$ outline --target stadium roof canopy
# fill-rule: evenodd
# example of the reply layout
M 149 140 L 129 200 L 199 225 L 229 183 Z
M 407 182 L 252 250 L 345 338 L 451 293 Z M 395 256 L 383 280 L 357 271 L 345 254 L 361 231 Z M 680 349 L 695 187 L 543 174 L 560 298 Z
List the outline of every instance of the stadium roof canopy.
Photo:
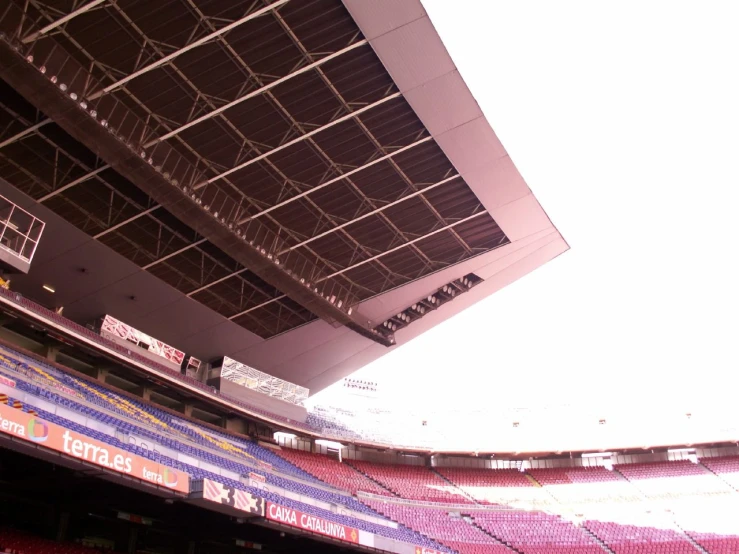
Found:
M 207 360 L 224 354 L 316 392 L 550 260 L 568 248 L 524 182 L 471 95 L 418 0 L 284 0 L 237 3 L 221 0 L 88 0 L 11 0 L 2 15 L 0 134 L 0 192 L 48 222 L 47 229 L 29 275 L 14 277 L 13 288 L 36 299 L 43 296 L 41 285 L 52 282 L 56 291 L 45 303 L 65 307 L 65 316 L 85 322 L 108 313 L 200 358 Z

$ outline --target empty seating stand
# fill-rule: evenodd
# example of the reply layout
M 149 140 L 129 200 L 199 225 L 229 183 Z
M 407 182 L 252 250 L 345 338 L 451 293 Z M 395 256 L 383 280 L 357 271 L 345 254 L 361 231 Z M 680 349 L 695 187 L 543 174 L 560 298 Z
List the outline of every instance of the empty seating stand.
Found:
M 639 491 L 617 473 L 602 467 L 567 468 L 535 469 L 529 471 L 530 475 L 561 503 L 572 506 L 603 503 L 618 504 L 641 502 Z
M 440 467 L 435 470 L 480 504 L 493 505 L 498 504 L 516 507 L 543 507 L 551 503 L 552 499 L 526 474 L 514 469 L 491 470 L 487 469 Z
M 703 466 L 716 475 L 736 491 L 739 491 L 739 456 L 704 458 L 700 460 Z
M 195 422 L 185 423 L 146 403 L 122 398 L 103 386 L 85 382 L 55 369 L 24 358 L 8 349 L 3 349 L 0 359 L 0 372 L 13 376 L 18 390 L 104 423 L 120 432 L 133 434 L 212 465 L 243 476 L 254 468 L 246 464 L 251 460 L 262 459 L 282 471 L 282 476 L 266 471 L 267 481 L 275 486 L 326 502 L 341 505 L 352 511 L 380 517 L 377 513 L 344 491 L 331 492 L 330 488 L 316 478 L 265 448 L 248 441 L 229 436 L 227 441 L 216 432 L 201 427 Z M 276 493 L 252 488 L 239 481 L 163 455 L 155 450 L 122 441 L 115 437 L 46 411 L 28 401 L 21 406 L 26 411 L 33 409 L 43 419 L 149 459 L 157 461 L 190 475 L 193 480 L 208 478 L 232 487 L 250 492 L 272 502 L 345 525 L 397 540 L 438 550 L 443 548 L 431 539 L 403 526 L 395 528 L 344 515 L 285 497 Z M 58 393 L 59 384 L 80 395 L 73 400 Z M 7 356 L 17 356 L 16 374 L 12 375 L 13 360 Z M 311 486 L 311 480 L 321 486 Z M 87 405 L 88 399 L 95 407 Z
M 690 543 L 684 535 L 675 530 L 655 527 L 647 525 L 628 525 L 609 522 L 588 520 L 584 522 L 585 526 L 604 541 L 612 551 L 618 554 L 696 554 L 701 551 Z
M 438 508 L 428 508 L 404 506 L 393 502 L 385 502 L 376 500 L 366 502 L 377 511 L 400 523 L 403 523 L 419 531 L 423 534 L 434 538 L 462 554 L 513 554 L 513 550 L 495 539 L 477 526 L 459 516 L 451 516 L 446 509 Z
M 528 554 L 603 554 L 604 550 L 592 536 L 582 529 L 556 515 L 552 515 L 541 512 L 511 512 L 502 510 L 473 513 L 473 517 L 475 522 L 492 535 L 515 548 Z
M 470 469 L 378 464 L 361 461 L 342 463 L 328 456 L 289 450 L 273 451 L 248 440 L 158 408 L 140 399 L 117 393 L 104 385 L 21 355 L 18 351 L 0 348 L 0 372 L 16 381 L 18 391 L 28 395 L 22 409 L 34 409 L 42 418 L 190 474 L 193 479 L 208 478 L 257 494 L 279 504 L 363 530 L 436 550 L 473 554 L 515 552 L 522 554 L 596 554 L 609 549 L 617 554 L 685 554 L 703 551 L 713 554 L 739 554 L 739 457 L 703 458 L 698 465 L 687 461 L 618 465 L 615 472 L 600 468 L 533 469 L 525 473 L 514 470 Z M 34 405 L 33 398 L 44 401 L 165 447 L 234 474 L 260 471 L 274 488 L 270 492 L 253 489 L 242 482 L 165 456 L 45 411 Z M 62 544 L 6 532 L 0 548 L 30 554 L 93 554 L 94 550 L 74 544 Z M 279 488 L 348 508 L 356 517 L 336 513 L 276 494 Z M 400 524 L 397 528 L 374 524 L 356 513 L 392 519 Z M 581 524 L 556 515 L 557 511 L 584 514 Z M 387 497 L 386 501 L 355 496 L 361 491 Z M 656 509 L 663 519 L 645 517 L 646 507 Z M 258 462 L 267 462 L 273 470 L 266 470 Z M 425 502 L 437 503 L 433 507 L 420 505 Z M 404 498 L 412 504 L 397 504 Z
M 360 491 L 383 495 L 389 492 L 347 464 L 343 463 L 332 457 L 325 455 L 290 449 L 283 449 L 278 452 L 279 456 L 290 462 L 308 473 L 325 482 L 354 494 Z
M 382 485 L 400 496 L 408 499 L 424 501 L 454 503 L 473 503 L 459 488 L 435 474 L 428 468 L 421 466 L 402 466 L 378 464 L 361 461 L 351 460 L 350 464 Z
M 654 500 L 683 500 L 710 495 L 727 495 L 734 492 L 729 486 L 701 465 L 686 461 L 678 461 L 651 463 L 627 464 L 616 466 L 617 470 L 638 488 L 648 498 Z

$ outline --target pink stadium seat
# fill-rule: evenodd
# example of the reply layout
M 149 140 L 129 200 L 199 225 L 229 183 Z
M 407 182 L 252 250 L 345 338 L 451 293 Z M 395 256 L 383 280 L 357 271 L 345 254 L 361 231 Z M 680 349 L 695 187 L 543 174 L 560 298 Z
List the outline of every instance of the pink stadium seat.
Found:
M 668 529 L 660 529 L 646 526 L 622 525 L 610 522 L 595 521 L 589 520 L 583 524 L 599 537 L 617 554 L 641 554 L 647 552 L 651 554 L 695 554 L 700 552 L 694 545 L 689 542 L 685 536 L 676 531 Z
M 528 472 L 554 497 L 559 501 L 566 504 L 584 504 L 599 503 L 618 504 L 642 501 L 639 493 L 631 484 L 618 473 L 602 467 L 574 468 L 533 469 Z
M 478 527 L 458 517 L 451 517 L 447 510 L 441 509 L 414 507 L 379 501 L 366 501 L 369 506 L 393 520 L 412 528 L 427 536 L 432 537 L 462 554 L 512 554 L 513 550 L 493 538 Z
M 355 494 L 360 491 L 383 495 L 387 495 L 388 491 L 366 477 L 356 470 L 346 464 L 340 462 L 334 458 L 324 455 L 284 448 L 277 453 L 283 458 L 307 472 L 327 483 Z
M 472 514 L 474 521 L 487 531 L 513 547 L 528 554 L 603 554 L 604 550 L 587 532 L 572 523 L 557 516 L 540 512 L 502 511 L 496 511 L 476 512 Z
M 543 506 L 552 502 L 551 498 L 540 490 L 537 483 L 526 474 L 514 469 L 497 470 L 464 468 L 441 467 L 436 469 L 440 474 L 453 483 L 478 503 L 490 505 L 501 504 L 514 506 L 520 503 L 535 504 Z
M 711 534 L 699 533 L 690 533 L 694 540 L 697 542 L 706 550 L 711 554 L 734 554 L 739 553 L 739 537 L 725 537 Z
M 739 457 L 718 457 L 714 458 L 702 458 L 701 463 L 735 490 L 739 491 Z
M 686 461 L 665 462 L 619 465 L 615 468 L 650 499 L 657 500 L 681 500 L 708 495 L 726 495 L 732 492 L 730 487 L 701 465 Z
M 473 503 L 460 489 L 434 473 L 428 468 L 420 466 L 399 466 L 369 463 L 369 462 L 351 460 L 350 464 L 388 489 L 404 498 L 425 501 L 465 504 Z

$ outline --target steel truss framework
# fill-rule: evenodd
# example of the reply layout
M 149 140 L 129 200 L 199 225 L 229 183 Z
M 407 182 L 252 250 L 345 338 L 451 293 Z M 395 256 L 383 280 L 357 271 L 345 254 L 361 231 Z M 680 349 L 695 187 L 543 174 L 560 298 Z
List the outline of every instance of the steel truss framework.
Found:
M 325 267 L 330 279 L 337 279 L 363 300 L 508 242 L 505 236 L 459 176 L 406 103 L 338 0 L 255 2 L 245 8 L 228 3 L 186 0 L 121 4 L 113 1 L 74 2 L 29 0 L 18 5 L 46 25 L 26 38 L 33 41 L 42 34 L 60 42 L 107 86 L 90 97 L 108 95 L 120 101 L 148 123 L 149 133 L 140 139 L 143 148 L 166 140 L 208 177 L 195 188 L 221 191 L 239 201 L 241 223 L 259 220 L 286 243 L 282 253 L 296 251 Z M 182 224 L 18 98 L 16 106 L 4 106 L 0 152 L 5 166 L 14 168 L 13 182 L 87 232 L 182 291 L 263 337 L 275 335 L 315 317 Z M 46 148 L 45 161 L 55 160 L 44 176 L 33 172 L 28 161 Z
M 53 123 L 39 128 L 0 149 L 0 167 L 5 178 L 22 190 L 92 236 L 185 293 L 200 289 L 207 292 L 197 299 L 224 315 L 229 316 L 277 297 L 279 293 L 219 251 L 190 229 L 175 219 L 86 150 L 77 158 L 70 150 L 71 140 Z M 241 322 L 245 327 L 259 335 L 270 336 L 315 318 L 312 314 L 280 294 L 279 307 L 273 318 L 268 318 L 265 313 Z M 5 103 L 0 102 L 0 129 L 16 128 L 31 123 Z M 214 281 L 233 275 L 228 288 L 211 287 Z M 12 98 L 13 92 L 2 86 L 3 98 Z M 187 257 L 176 255 L 186 249 L 190 251 Z

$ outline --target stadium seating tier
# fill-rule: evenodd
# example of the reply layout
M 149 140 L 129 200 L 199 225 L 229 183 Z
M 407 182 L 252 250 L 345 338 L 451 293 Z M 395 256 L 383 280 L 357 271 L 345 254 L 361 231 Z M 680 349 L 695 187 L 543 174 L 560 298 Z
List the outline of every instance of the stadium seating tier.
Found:
M 342 461 L 325 455 L 286 449 L 272 451 L 248 439 L 212 429 L 184 416 L 177 417 L 147 402 L 116 393 L 104 384 L 81 378 L 7 348 L 0 348 L 0 373 L 15 380 L 17 390 L 28 395 L 22 409 L 36 411 L 41 418 L 189 474 L 194 479 L 208 478 L 252 493 L 273 502 L 338 523 L 435 550 L 473 554 L 515 552 L 526 554 L 598 554 L 609 550 L 617 554 L 685 554 L 703 551 L 713 554 L 739 553 L 739 531 L 712 532 L 711 526 L 693 519 L 683 507 L 697 503 L 707 511 L 723 502 L 725 512 L 739 513 L 730 507 L 739 505 L 739 457 L 705 458 L 696 463 L 686 461 L 617 465 L 614 472 L 603 468 L 574 468 L 534 469 L 529 471 L 426 467 L 415 465 L 387 465 L 358 460 Z M 201 467 L 185 464 L 150 447 L 128 442 L 42 409 L 51 404 L 104 424 L 122 436 L 135 436 L 210 465 Z M 625 523 L 617 517 L 592 517 L 595 512 L 604 514 L 612 507 L 614 516 L 624 509 L 633 514 L 644 508 L 643 502 L 659 502 L 655 506 L 676 508 L 669 524 Z M 352 512 L 398 522 L 397 528 L 334 512 L 280 495 L 280 489 L 346 508 Z M 25 553 L 89 554 L 94 551 L 75 545 L 54 546 L 28 539 Z M 241 476 L 261 470 L 272 490 L 255 489 L 246 483 L 206 469 L 211 466 Z M 588 514 L 580 524 L 550 512 L 570 508 Z M 447 503 L 450 508 L 422 506 L 418 502 Z M 385 497 L 358 495 L 364 492 Z

